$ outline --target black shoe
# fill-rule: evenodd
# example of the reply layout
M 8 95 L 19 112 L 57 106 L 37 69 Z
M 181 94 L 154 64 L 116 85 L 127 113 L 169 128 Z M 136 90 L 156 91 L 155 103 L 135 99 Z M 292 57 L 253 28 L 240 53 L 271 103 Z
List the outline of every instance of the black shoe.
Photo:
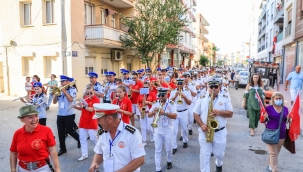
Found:
M 167 169 L 171 169 L 172 167 L 172 163 L 171 162 L 167 162 Z
M 216 172 L 222 172 L 222 166 L 218 167 L 217 165 L 216 167 Z
M 49 107 L 46 107 L 46 111 L 50 110 L 49 109 Z
M 88 136 L 87 139 L 88 140 L 91 138 Z
M 215 154 L 211 153 L 211 157 L 215 156 L 213 155 Z
M 183 141 L 183 137 L 181 136 L 179 139 L 179 141 Z
M 173 152 L 171 153 L 175 154 L 177 151 L 177 149 L 173 149 Z
M 79 141 L 77 147 L 80 148 L 81 148 L 81 145 Z
M 187 143 L 183 143 L 183 148 L 187 148 L 188 147 Z
M 194 118 L 194 124 L 196 124 L 196 120 Z
M 158 171 L 155 172 L 162 172 L 162 170 Z
M 60 150 L 59 149 L 58 156 L 60 156 L 68 151 L 64 151 Z
M 192 135 L 193 133 L 193 131 L 191 130 L 189 130 L 189 135 Z

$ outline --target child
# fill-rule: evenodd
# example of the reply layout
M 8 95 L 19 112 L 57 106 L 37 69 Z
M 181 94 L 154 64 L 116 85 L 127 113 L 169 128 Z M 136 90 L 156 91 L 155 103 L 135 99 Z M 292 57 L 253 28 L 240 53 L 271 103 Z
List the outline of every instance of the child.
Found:
M 32 85 L 30 81 L 30 77 L 26 77 L 25 88 L 26 92 L 27 90 L 27 95 L 30 95 L 32 89 Z

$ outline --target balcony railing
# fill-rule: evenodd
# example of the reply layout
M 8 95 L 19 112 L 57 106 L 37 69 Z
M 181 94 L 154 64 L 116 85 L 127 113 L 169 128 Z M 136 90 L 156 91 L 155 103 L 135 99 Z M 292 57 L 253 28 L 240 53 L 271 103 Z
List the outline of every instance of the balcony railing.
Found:
M 263 45 L 262 48 L 263 51 L 265 49 L 265 45 Z
M 124 31 L 113 28 L 103 25 L 97 25 L 95 26 L 86 26 L 85 28 L 86 40 L 95 39 L 104 39 L 116 41 L 120 42 L 120 35 L 125 33 Z
M 291 35 L 291 22 L 285 29 L 285 37 L 287 37 Z
M 265 30 L 266 26 L 265 24 L 262 28 L 262 31 Z
M 282 39 L 283 41 L 283 32 L 282 32 L 278 34 L 277 37 L 277 42 L 281 41 Z
M 276 14 L 274 18 L 274 23 L 283 23 L 284 17 L 284 1 L 282 1 L 282 2 L 276 9 Z

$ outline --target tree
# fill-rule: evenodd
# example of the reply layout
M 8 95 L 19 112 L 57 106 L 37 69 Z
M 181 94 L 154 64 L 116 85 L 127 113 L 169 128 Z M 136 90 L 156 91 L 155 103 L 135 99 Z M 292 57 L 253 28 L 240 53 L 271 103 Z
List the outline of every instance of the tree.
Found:
M 136 51 L 136 56 L 140 57 L 142 63 L 150 67 L 153 60 L 156 54 L 160 54 L 165 48 L 167 44 L 171 44 L 176 45 L 179 40 L 179 35 L 182 30 L 183 32 L 183 27 L 186 26 L 187 21 L 186 17 L 184 17 L 188 9 L 183 6 L 180 1 L 172 0 L 138 0 L 135 6 L 137 13 L 137 15 L 131 18 L 123 16 L 121 21 L 123 26 L 129 27 L 128 33 L 120 36 L 120 39 L 122 43 L 124 48 L 130 49 Z
M 224 65 L 224 60 L 218 60 L 217 64 L 219 65 L 217 66 L 221 66 Z
M 208 58 L 204 55 L 201 55 L 200 58 L 200 65 L 205 66 L 210 62 Z

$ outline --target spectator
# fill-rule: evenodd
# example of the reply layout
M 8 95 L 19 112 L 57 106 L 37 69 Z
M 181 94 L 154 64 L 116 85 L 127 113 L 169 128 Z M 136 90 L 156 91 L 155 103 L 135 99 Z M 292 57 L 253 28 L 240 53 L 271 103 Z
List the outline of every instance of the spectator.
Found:
M 25 87 L 25 91 L 26 90 L 28 94 L 26 95 L 30 95 L 30 94 L 32 90 L 32 85 L 30 81 L 30 77 L 26 77 Z
M 43 86 L 47 86 L 48 87 L 49 97 L 48 103 L 46 109 L 47 110 L 48 110 L 51 103 L 53 99 L 53 94 L 52 92 L 53 88 L 58 87 L 58 83 L 56 79 L 55 80 L 56 76 L 55 74 L 51 74 L 51 79 L 48 83 L 44 84 L 43 85 Z

